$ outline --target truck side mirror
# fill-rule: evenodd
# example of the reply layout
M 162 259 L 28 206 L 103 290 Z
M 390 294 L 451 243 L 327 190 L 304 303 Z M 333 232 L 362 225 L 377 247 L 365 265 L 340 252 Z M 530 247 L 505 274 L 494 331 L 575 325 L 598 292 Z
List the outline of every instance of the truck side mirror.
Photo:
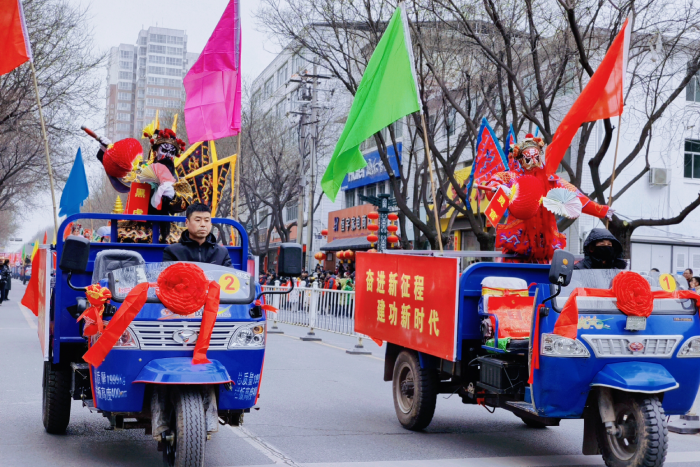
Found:
M 294 243 L 281 243 L 278 248 L 277 271 L 277 276 L 286 276 L 291 277 L 300 275 L 302 271 L 302 249 L 301 245 Z
M 67 272 L 85 272 L 88 265 L 90 246 L 89 240 L 81 236 L 77 236 L 71 235 L 65 240 L 59 266 L 62 271 Z
M 566 286 L 571 282 L 575 258 L 573 254 L 567 251 L 559 249 L 554 251 L 549 273 L 549 279 L 550 283 L 561 286 Z

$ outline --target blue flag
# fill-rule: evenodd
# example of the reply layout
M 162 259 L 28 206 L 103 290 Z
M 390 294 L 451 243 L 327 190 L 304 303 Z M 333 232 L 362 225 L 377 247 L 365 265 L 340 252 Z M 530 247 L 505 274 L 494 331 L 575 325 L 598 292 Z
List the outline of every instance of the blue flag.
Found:
M 80 147 L 79 148 L 72 168 L 62 193 L 60 203 L 60 207 L 59 216 L 65 216 L 80 213 L 80 209 L 83 203 L 89 197 L 89 190 L 87 178 Z
M 517 142 L 516 134 L 513 128 L 512 124 L 511 124 L 507 135 L 504 147 L 505 153 L 508 153 L 510 149 L 511 145 L 516 144 Z

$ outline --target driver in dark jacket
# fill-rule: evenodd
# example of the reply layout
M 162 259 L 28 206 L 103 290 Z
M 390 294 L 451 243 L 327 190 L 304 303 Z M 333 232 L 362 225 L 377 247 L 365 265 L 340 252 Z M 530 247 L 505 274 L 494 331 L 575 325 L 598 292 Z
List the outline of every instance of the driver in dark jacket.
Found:
M 627 264 L 622 255 L 622 244 L 606 229 L 602 228 L 592 229 L 584 243 L 584 259 L 578 262 L 574 266 L 574 270 L 589 269 L 627 269 Z
M 211 232 L 212 227 L 211 218 L 211 210 L 207 205 L 200 203 L 193 203 L 186 210 L 186 223 L 187 231 L 183 232 L 178 243 L 165 247 L 163 254 L 163 262 L 188 261 L 207 263 L 230 267 L 231 259 L 225 247 L 217 245 L 215 236 Z

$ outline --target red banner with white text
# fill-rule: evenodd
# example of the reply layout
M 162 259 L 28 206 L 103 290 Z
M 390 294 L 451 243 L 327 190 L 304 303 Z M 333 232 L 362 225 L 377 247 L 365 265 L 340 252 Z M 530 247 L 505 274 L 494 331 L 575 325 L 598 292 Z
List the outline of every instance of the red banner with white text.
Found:
M 455 258 L 445 258 L 375 253 L 357 253 L 356 266 L 356 306 L 355 331 L 362 334 L 452 361 L 456 361 L 457 297 L 459 274 L 459 260 Z

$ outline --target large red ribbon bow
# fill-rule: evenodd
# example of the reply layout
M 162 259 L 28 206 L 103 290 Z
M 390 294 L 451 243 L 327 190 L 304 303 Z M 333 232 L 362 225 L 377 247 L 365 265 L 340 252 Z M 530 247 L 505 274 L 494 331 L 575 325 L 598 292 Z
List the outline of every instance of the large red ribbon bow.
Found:
M 678 290 L 671 292 L 661 290 L 652 292 L 648 281 L 639 274 L 631 271 L 622 271 L 613 280 L 611 289 L 581 288 L 574 289 L 567 300 L 555 324 L 553 333 L 571 339 L 576 339 L 578 326 L 578 310 L 576 298 L 580 296 L 607 298 L 616 298 L 616 305 L 625 315 L 634 316 L 649 317 L 653 310 L 653 300 L 658 299 L 670 298 L 677 299 L 691 299 L 700 300 L 700 295 L 695 292 L 687 290 Z
M 84 335 L 89 337 L 103 332 L 104 327 L 102 317 L 104 311 L 105 305 L 112 297 L 111 293 L 108 288 L 101 287 L 99 284 L 94 284 L 87 287 L 86 293 L 86 297 L 91 306 L 88 308 L 78 317 L 77 322 L 84 319 L 86 323 L 83 332 Z
M 187 316 L 204 307 L 199 336 L 195 346 L 192 363 L 197 364 L 211 363 L 206 356 L 219 307 L 220 285 L 214 281 L 208 281 L 202 270 L 196 265 L 189 263 L 177 263 L 168 267 L 160 274 L 156 283 L 140 283 L 130 291 L 119 309 L 106 327 L 105 331 L 83 356 L 83 360 L 94 366 L 99 366 L 142 308 L 146 302 L 149 287 L 156 287 L 156 294 L 162 303 L 171 311 L 179 315 Z

